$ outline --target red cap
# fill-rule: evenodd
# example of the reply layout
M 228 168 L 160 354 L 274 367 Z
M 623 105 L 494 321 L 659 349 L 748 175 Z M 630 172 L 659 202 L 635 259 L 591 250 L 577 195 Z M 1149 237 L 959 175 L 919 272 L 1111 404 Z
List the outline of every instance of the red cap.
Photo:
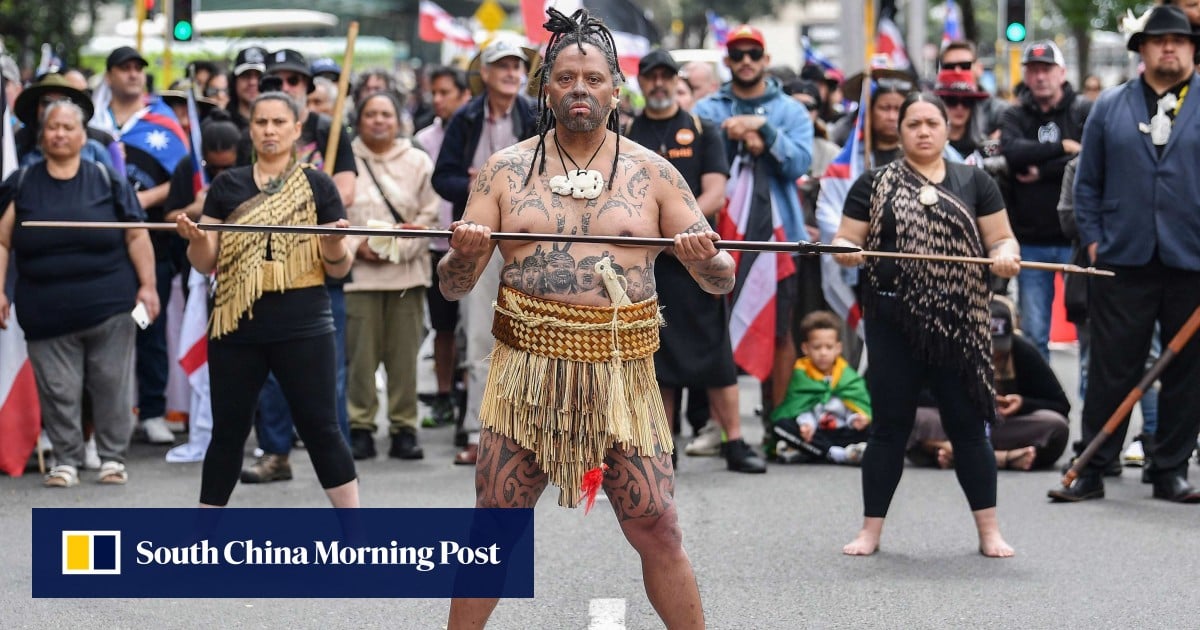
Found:
M 737 42 L 744 41 L 752 42 L 765 49 L 765 39 L 761 31 L 747 24 L 742 24 L 728 33 L 726 40 L 726 48 L 730 47 Z

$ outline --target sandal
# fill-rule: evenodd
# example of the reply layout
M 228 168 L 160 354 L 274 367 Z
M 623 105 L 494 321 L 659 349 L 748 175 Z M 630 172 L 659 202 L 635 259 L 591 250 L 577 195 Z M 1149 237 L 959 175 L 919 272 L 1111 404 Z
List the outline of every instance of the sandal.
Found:
M 472 466 L 476 465 L 478 454 L 478 446 L 470 443 L 465 449 L 457 454 L 454 459 L 454 464 Z
M 46 475 L 43 483 L 45 487 L 52 488 L 63 488 L 76 486 L 79 482 L 78 473 L 77 469 L 73 466 L 67 465 L 55 465 Z
M 123 463 L 115 461 L 106 461 L 101 465 L 99 473 L 98 483 L 109 485 L 124 485 L 128 479 L 128 474 Z

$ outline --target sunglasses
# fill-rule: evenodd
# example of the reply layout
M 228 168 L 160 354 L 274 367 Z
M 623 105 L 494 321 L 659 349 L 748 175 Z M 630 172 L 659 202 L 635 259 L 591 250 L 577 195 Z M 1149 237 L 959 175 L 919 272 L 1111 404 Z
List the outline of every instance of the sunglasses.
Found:
M 960 62 L 941 63 L 941 68 L 947 70 L 970 70 L 974 62 L 975 61 L 962 61 Z
M 808 111 L 815 111 L 817 110 L 819 106 L 815 103 L 807 102 L 803 102 L 804 105 Z
M 740 62 L 748 55 L 752 61 L 760 61 L 763 57 L 765 53 L 764 49 L 760 48 L 751 48 L 747 49 L 730 49 L 728 52 L 729 59 L 736 63 L 736 62 Z
M 949 108 L 962 107 L 969 108 L 973 106 L 975 99 L 961 98 L 963 97 L 944 96 L 942 99 L 944 104 Z
M 284 82 L 288 85 L 294 87 L 300 84 L 305 78 L 298 74 L 290 74 L 285 78 L 275 74 L 275 77 Z
M 879 92 L 884 93 L 907 93 L 912 91 L 914 86 L 911 81 L 901 79 L 881 78 L 874 81 Z
M 219 95 L 228 95 L 230 91 L 226 88 L 207 88 L 204 92 L 205 96 L 209 97 L 213 97 Z

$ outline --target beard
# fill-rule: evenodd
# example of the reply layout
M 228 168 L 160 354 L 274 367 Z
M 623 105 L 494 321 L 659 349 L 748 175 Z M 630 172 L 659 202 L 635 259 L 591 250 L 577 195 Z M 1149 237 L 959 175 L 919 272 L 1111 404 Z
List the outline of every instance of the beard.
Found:
M 669 109 L 675 102 L 671 96 L 667 95 L 660 96 L 649 96 L 646 100 L 646 108 L 653 110 L 660 111 Z
M 1153 68 L 1146 69 L 1156 80 L 1173 85 L 1180 82 L 1189 74 L 1190 70 L 1184 67 L 1184 64 L 1176 62 L 1170 65 L 1160 65 Z
M 589 94 L 584 95 L 576 94 L 567 94 L 552 108 L 556 119 L 569 131 L 587 133 L 602 127 L 612 109 L 601 107 L 597 99 Z M 576 103 L 586 103 L 589 107 L 590 112 L 586 117 L 575 116 L 570 113 L 571 105 Z
M 740 88 L 747 89 L 752 88 L 760 84 L 764 77 L 765 73 L 764 71 L 760 71 L 747 81 L 740 78 L 738 74 L 734 73 L 732 79 L 733 84 Z

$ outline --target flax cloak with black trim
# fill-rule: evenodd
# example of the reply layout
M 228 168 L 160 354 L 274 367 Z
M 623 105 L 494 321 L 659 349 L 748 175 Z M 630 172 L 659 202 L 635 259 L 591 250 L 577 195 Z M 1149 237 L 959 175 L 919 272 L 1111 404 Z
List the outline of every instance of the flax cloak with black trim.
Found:
M 219 235 L 218 277 L 209 327 L 211 337 L 215 339 L 236 330 L 243 315 L 253 318 L 253 305 L 265 292 L 317 286 L 324 283 L 324 270 L 320 260 L 318 236 L 308 234 L 248 233 L 224 232 Z M 281 177 L 282 183 L 276 192 L 261 192 L 239 205 L 227 218 L 227 223 L 278 225 L 314 225 L 317 221 L 315 199 L 303 165 L 297 165 Z
M 568 508 L 580 504 L 583 473 L 601 465 L 609 448 L 617 447 L 646 458 L 674 449 L 654 370 L 653 355 L 659 346 L 658 329 L 663 325 L 655 298 L 620 307 L 581 306 L 536 298 L 502 285 L 495 307 L 493 331 L 496 341 L 479 418 L 482 425 L 532 451 L 540 467 L 560 490 L 559 504 Z

